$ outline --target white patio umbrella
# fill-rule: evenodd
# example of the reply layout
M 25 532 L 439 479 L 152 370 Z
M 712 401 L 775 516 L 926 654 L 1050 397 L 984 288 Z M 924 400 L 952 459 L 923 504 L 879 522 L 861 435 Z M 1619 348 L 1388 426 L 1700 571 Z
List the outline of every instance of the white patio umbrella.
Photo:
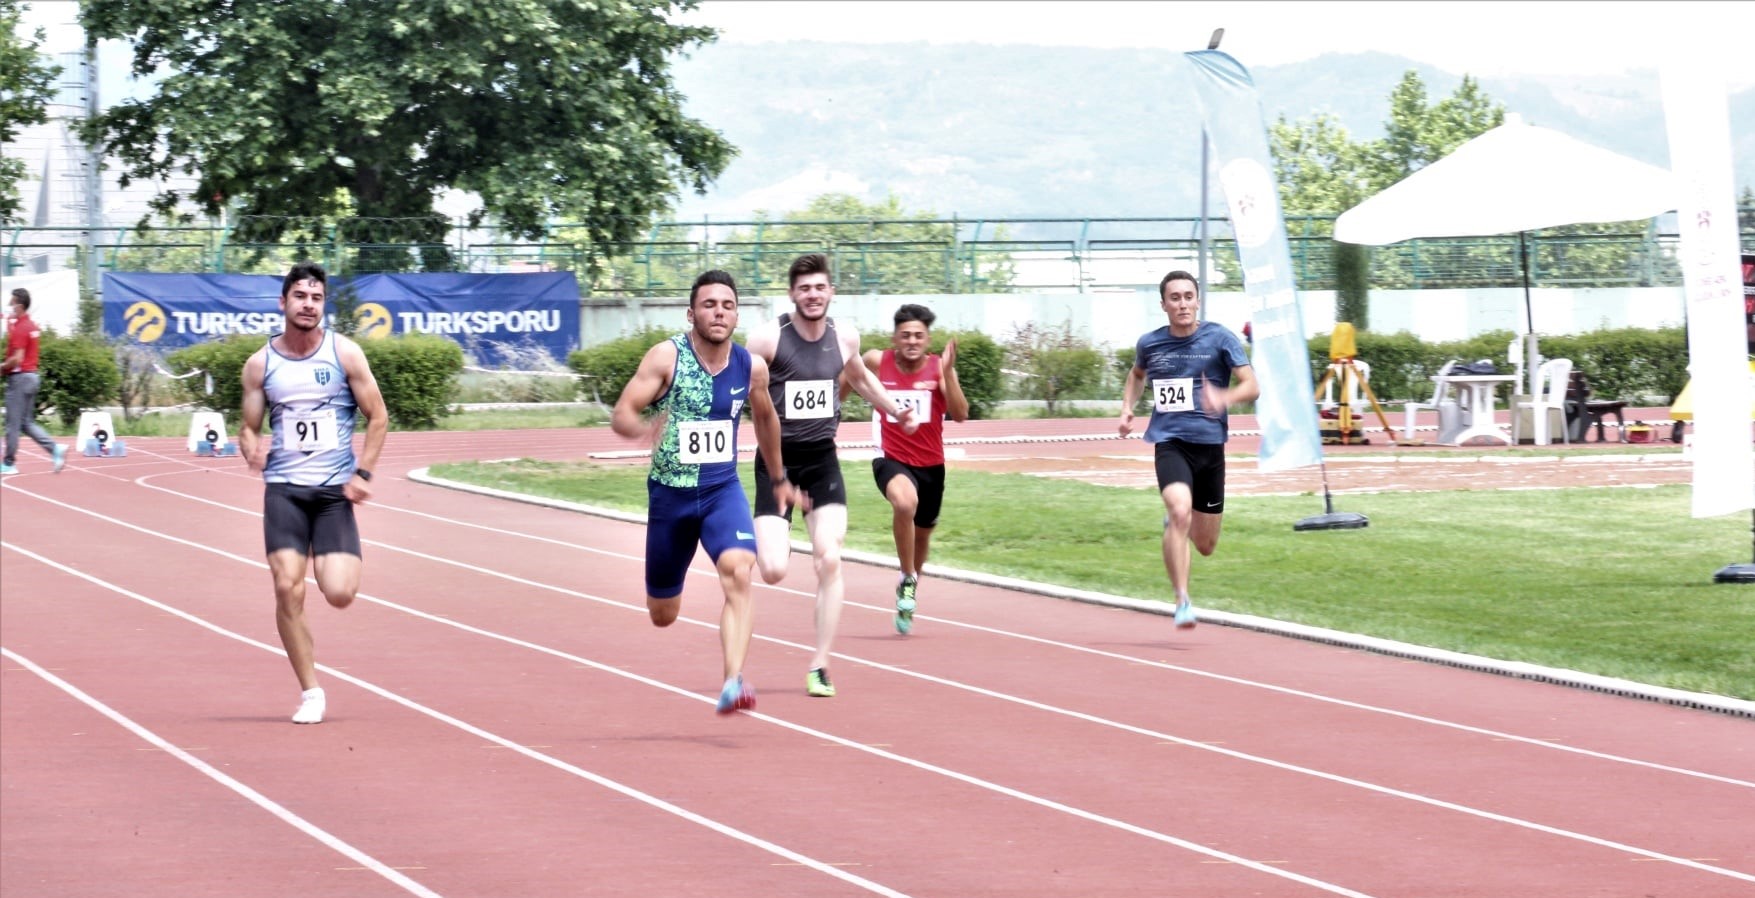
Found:
M 1354 244 L 1384 245 L 1412 239 L 1519 233 L 1526 306 L 1526 331 L 1533 334 L 1528 255 L 1523 240 L 1526 231 L 1570 224 L 1646 219 L 1677 208 L 1678 188 L 1670 171 L 1617 154 L 1550 129 L 1523 123 L 1520 116 L 1507 114 L 1505 123 L 1472 139 L 1448 154 L 1337 217 L 1333 239 Z M 1534 337 L 1528 340 L 1530 391 L 1535 392 Z

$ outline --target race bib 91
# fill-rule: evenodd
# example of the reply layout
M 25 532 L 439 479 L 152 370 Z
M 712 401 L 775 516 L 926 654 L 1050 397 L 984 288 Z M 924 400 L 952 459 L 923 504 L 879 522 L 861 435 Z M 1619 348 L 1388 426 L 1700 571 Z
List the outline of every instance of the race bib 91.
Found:
M 784 386 L 782 417 L 790 420 L 830 418 L 835 414 L 833 399 L 836 385 L 834 380 L 813 380 L 809 381 L 787 381 Z
M 733 421 L 704 421 L 700 422 L 678 422 L 679 461 L 686 464 L 704 464 L 728 462 L 733 460 Z
M 1155 411 L 1163 413 L 1184 412 L 1193 410 L 1192 390 L 1193 378 L 1167 378 L 1152 380 Z
M 337 423 L 334 409 L 326 408 L 307 411 L 288 410 L 283 415 L 282 419 L 286 432 L 284 439 L 289 448 L 305 453 L 332 450 L 337 447 Z

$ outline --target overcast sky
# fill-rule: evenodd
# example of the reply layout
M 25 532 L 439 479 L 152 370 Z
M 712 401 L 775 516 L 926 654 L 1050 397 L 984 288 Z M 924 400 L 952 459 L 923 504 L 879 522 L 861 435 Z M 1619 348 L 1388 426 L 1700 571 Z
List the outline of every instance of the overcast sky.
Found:
M 1214 28 L 1226 28 L 1221 48 L 1247 66 L 1286 64 L 1332 52 L 1380 51 L 1427 63 L 1456 74 L 1507 76 L 1522 74 L 1604 74 L 1656 69 L 1673 53 L 1718 61 L 1724 77 L 1735 88 L 1755 86 L 1755 68 L 1747 64 L 1749 34 L 1755 33 L 1755 3 L 1690 0 L 1565 0 L 1425 0 L 1383 3 L 1348 0 L 1198 0 L 1189 3 L 1160 0 L 705 0 L 684 19 L 721 29 L 721 41 L 743 43 L 790 40 L 878 43 L 905 41 L 1109 47 L 1161 47 L 1173 53 L 1204 47 Z M 28 0 L 24 24 L 49 27 L 47 50 L 76 50 L 80 43 L 73 0 Z
M 905 41 L 1163 48 L 1174 53 L 1204 47 L 1214 28 L 1226 28 L 1221 48 L 1248 67 L 1289 63 L 1332 52 L 1378 51 L 1402 56 L 1458 74 L 1501 76 L 1524 74 L 1601 74 L 1657 69 L 1669 53 L 1719 59 L 1724 76 L 1739 88 L 1755 84 L 1755 70 L 1747 64 L 1749 35 L 1755 32 L 1755 2 L 1662 2 L 1567 2 L 1486 0 L 1398 2 L 1239 0 L 1192 2 L 1089 0 L 705 0 L 686 20 L 719 28 L 723 42 L 753 43 L 780 39 L 875 43 Z

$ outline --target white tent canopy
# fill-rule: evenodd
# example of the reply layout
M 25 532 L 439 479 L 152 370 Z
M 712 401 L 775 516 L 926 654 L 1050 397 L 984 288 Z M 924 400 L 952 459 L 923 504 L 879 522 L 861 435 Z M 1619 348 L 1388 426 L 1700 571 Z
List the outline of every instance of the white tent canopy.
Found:
M 1620 155 L 1547 128 L 1525 124 L 1518 115 L 1508 113 L 1503 124 L 1480 135 L 1337 217 L 1333 239 L 1353 244 L 1384 245 L 1411 239 L 1508 234 L 1572 224 L 1646 219 L 1676 209 L 1681 195 L 1671 171 Z M 1530 394 L 1535 393 L 1537 351 L 1533 333 L 1524 341 Z M 1533 331 L 1527 250 L 1521 246 L 1526 312 Z
M 1678 197 L 1673 176 L 1668 170 L 1625 157 L 1553 130 L 1523 123 L 1516 114 L 1507 114 L 1505 123 L 1472 139 L 1452 152 L 1345 212 L 1336 220 L 1334 240 L 1356 244 L 1383 245 L 1410 239 L 1504 234 L 1571 224 L 1645 219 L 1676 209 Z

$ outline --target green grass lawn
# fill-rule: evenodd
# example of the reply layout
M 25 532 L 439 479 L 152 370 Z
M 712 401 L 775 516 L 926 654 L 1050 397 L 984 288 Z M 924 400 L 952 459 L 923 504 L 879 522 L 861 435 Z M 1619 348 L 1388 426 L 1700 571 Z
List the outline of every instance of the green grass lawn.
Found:
M 1346 496 L 1338 508 L 1368 515 L 1368 529 L 1295 533 L 1292 524 L 1324 510 L 1320 497 L 1228 497 L 1223 538 L 1214 557 L 1194 559 L 1191 586 L 1197 605 L 1515 661 L 1565 668 L 1679 689 L 1755 699 L 1755 588 L 1711 583 L 1718 567 L 1751 559 L 1750 519 L 1744 514 L 1700 520 L 1689 517 L 1689 487 L 1406 493 Z M 931 560 L 936 564 L 1145 599 L 1166 600 L 1169 591 L 1159 552 L 1162 506 L 1151 490 L 1125 490 L 1024 475 L 953 470 Z M 526 461 L 436 465 L 431 472 L 442 478 L 629 511 L 645 511 L 644 467 Z M 843 465 L 851 495 L 848 546 L 891 556 L 890 509 L 872 486 L 869 463 Z M 744 464 L 746 491 L 753 479 Z

